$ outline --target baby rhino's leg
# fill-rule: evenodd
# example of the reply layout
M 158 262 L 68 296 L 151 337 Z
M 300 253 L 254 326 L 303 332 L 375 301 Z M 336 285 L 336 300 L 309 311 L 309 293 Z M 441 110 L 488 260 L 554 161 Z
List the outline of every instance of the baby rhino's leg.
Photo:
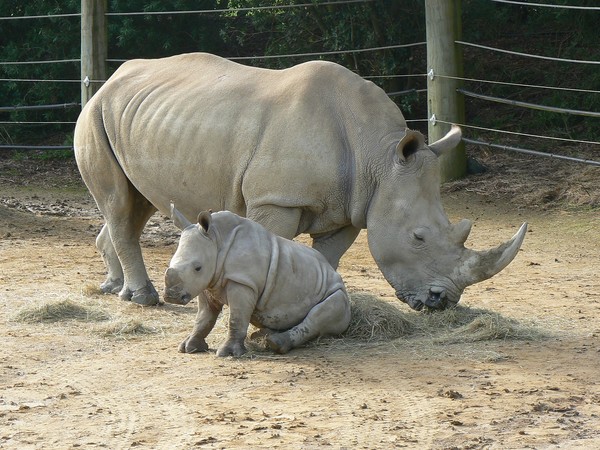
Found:
M 311 309 L 306 317 L 301 323 L 287 331 L 279 333 L 274 333 L 267 336 L 267 343 L 271 349 L 278 353 L 286 353 L 291 349 L 299 346 L 316 337 L 327 335 L 338 335 L 344 332 L 349 326 L 351 315 L 350 303 L 346 292 L 342 290 L 338 290 Z

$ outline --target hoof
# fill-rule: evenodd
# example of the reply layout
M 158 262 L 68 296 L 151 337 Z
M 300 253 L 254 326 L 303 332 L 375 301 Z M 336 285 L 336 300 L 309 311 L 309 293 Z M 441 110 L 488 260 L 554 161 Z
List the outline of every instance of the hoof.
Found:
M 119 294 L 123 287 L 123 280 L 119 278 L 117 279 L 111 279 L 107 278 L 100 286 L 101 291 L 105 294 Z
M 266 340 L 268 347 L 277 353 L 282 354 L 288 353 L 292 346 L 292 342 L 287 333 L 274 333 L 267 336 Z
M 148 281 L 147 285 L 143 288 L 132 291 L 128 288 L 124 288 L 120 291 L 119 296 L 122 300 L 126 301 L 130 301 L 134 303 L 138 304 L 142 306 L 154 306 L 159 304 L 159 297 L 157 292 L 149 281 Z
M 250 334 L 250 339 L 253 340 L 259 340 L 265 338 L 274 332 L 273 330 L 266 328 L 262 328 Z
M 202 338 L 190 336 L 179 345 L 178 351 L 182 353 L 192 353 L 207 352 L 209 348 L 205 340 Z
M 244 345 L 240 343 L 235 343 L 231 344 L 226 342 L 225 344 L 221 345 L 215 354 L 219 357 L 225 357 L 230 356 L 239 357 L 246 353 L 247 351 Z

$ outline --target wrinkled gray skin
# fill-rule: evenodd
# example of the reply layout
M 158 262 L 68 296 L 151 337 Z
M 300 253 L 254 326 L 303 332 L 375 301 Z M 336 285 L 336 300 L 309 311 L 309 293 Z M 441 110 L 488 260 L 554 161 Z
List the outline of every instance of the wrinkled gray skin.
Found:
M 215 213 L 203 212 L 198 216 L 198 225 L 191 224 L 173 205 L 172 217 L 176 225 L 183 230 L 178 247 L 165 274 L 164 301 L 177 304 L 185 304 L 198 295 L 198 313 L 193 331 L 179 347 L 179 351 L 189 353 L 209 350 L 205 339 L 212 329 L 223 306 L 227 303 L 229 310 L 228 338 L 217 350 L 217 356 L 239 356 L 246 352 L 244 342 L 250 322 L 259 328 L 259 333 L 266 336 L 267 343 L 275 352 L 284 353 L 316 337 L 327 335 L 338 335 L 346 330 L 350 322 L 350 303 L 341 277 L 318 251 L 295 242 L 276 236 L 257 223 L 227 211 Z
M 158 296 L 147 276 L 138 239 L 147 220 L 157 209 L 169 216 L 170 200 L 189 218 L 201 210 L 228 210 L 256 221 L 275 234 L 289 239 L 303 232 L 312 235 L 314 247 L 335 267 L 363 227 L 368 229 L 368 243 L 374 259 L 399 298 L 416 310 L 426 306 L 441 309 L 457 303 L 465 287 L 499 273 L 516 255 L 526 232 L 525 223 L 511 240 L 490 251 L 478 252 L 463 247 L 472 225 L 467 220 L 451 225 L 440 201 L 438 156 L 460 142 L 460 130 L 455 127 L 440 141 L 426 145 L 421 134 L 408 129 L 402 113 L 380 88 L 339 65 L 317 60 L 279 71 L 247 67 L 209 54 L 188 54 L 157 60 L 135 60 L 124 63 L 86 105 L 78 120 L 75 132 L 75 153 L 80 172 L 106 221 L 96 241 L 109 272 L 101 290 L 120 294 L 121 298 L 145 305 L 158 304 Z

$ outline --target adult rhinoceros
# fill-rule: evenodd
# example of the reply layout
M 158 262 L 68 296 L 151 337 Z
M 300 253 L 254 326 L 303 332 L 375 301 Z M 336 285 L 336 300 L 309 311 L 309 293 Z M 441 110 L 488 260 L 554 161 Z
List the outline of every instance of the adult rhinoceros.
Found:
M 441 309 L 458 302 L 465 287 L 498 274 L 516 255 L 526 232 L 525 223 L 511 240 L 490 251 L 478 252 L 463 247 L 472 225 L 467 220 L 451 225 L 440 201 L 438 156 L 460 142 L 460 130 L 454 127 L 444 138 L 427 146 L 421 134 L 408 129 L 402 113 L 380 88 L 339 65 L 320 61 L 308 62 L 282 71 L 248 67 L 208 54 L 186 54 L 162 59 L 129 61 L 123 64 L 84 107 L 75 129 L 75 153 L 79 170 L 106 221 L 96 240 L 109 272 L 101 287 L 104 292 L 118 293 L 122 299 L 145 305 L 157 304 L 158 296 L 148 277 L 138 241 L 147 220 L 157 209 L 168 216 L 172 200 L 186 217 L 193 217 L 201 210 L 228 210 L 257 221 L 273 233 L 290 239 L 303 232 L 312 235 L 314 245 L 335 268 L 362 228 L 367 228 L 369 247 L 374 259 L 399 298 L 417 310 L 424 306 Z

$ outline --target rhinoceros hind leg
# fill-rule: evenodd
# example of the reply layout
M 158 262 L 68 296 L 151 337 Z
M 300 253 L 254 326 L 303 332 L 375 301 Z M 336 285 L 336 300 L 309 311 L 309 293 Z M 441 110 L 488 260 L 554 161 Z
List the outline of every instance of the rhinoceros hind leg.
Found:
M 108 226 L 105 224 L 98 235 L 96 241 L 96 245 L 102 257 L 107 269 L 107 279 L 99 286 L 103 293 L 108 294 L 117 294 L 122 290 L 124 282 L 124 276 L 122 267 L 110 238 Z
M 245 347 L 243 341 L 234 341 L 228 340 L 218 348 L 216 355 L 220 357 L 232 356 L 237 357 L 241 356 L 247 352 Z
M 119 298 L 146 306 L 159 304 L 159 297 L 150 280 L 145 267 L 139 242 L 139 238 L 147 221 L 157 209 L 135 190 L 129 189 L 127 194 L 123 193 L 124 198 L 104 206 L 103 210 L 110 233 L 103 230 L 101 234 L 109 235 L 112 246 L 103 242 L 105 251 L 103 255 L 109 271 L 109 278 L 116 279 L 115 272 L 122 270 L 123 286 L 119 294 Z M 112 254 L 117 255 L 115 259 Z
M 266 341 L 269 348 L 279 354 L 284 354 L 288 352 L 292 349 L 293 345 L 292 340 L 290 336 L 290 331 L 279 333 L 272 333 L 266 337 Z
M 250 335 L 250 339 L 253 340 L 259 340 L 268 336 L 273 333 L 276 333 L 276 331 L 268 328 L 261 328 L 256 331 L 255 331 Z
M 287 331 L 280 333 L 274 333 L 266 337 L 268 346 L 277 353 L 286 353 L 293 348 L 295 348 L 319 336 L 332 335 L 338 335 L 344 332 L 349 325 L 351 316 L 349 299 L 345 291 L 339 289 L 321 302 L 312 308 L 306 317 L 301 323 Z
M 130 300 L 134 303 L 144 306 L 154 306 L 159 304 L 159 296 L 156 290 L 150 281 L 147 281 L 146 286 L 140 289 L 135 290 L 132 294 Z
M 130 301 L 134 303 L 138 304 L 142 306 L 154 306 L 159 304 L 159 297 L 157 292 L 150 281 L 147 281 L 147 285 L 143 287 L 134 291 L 133 291 L 127 287 L 123 287 L 119 293 L 120 298 L 125 301 Z
M 109 277 L 100 285 L 101 291 L 105 294 L 118 294 L 122 290 L 123 286 L 123 280 L 119 278 L 120 279 L 113 279 Z

